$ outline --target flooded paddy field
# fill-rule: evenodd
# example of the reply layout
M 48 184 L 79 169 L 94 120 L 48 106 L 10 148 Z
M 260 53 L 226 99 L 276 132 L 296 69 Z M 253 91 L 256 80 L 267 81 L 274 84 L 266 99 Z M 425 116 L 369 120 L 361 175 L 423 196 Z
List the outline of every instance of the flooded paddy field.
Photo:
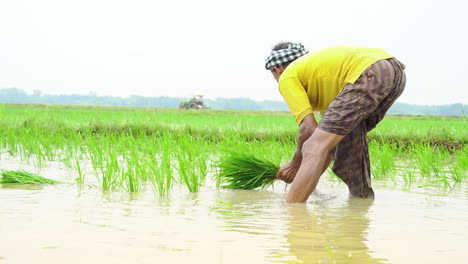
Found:
M 57 184 L 0 184 L 0 263 L 245 263 L 463 263 L 467 259 L 464 251 L 468 237 L 468 170 L 467 125 L 463 118 L 407 119 L 387 118 L 368 136 L 376 200 L 350 198 L 346 186 L 330 173 L 324 176 L 306 204 L 285 204 L 288 185 L 279 182 L 265 190 L 228 190 L 219 188 L 213 178 L 217 171 L 216 160 L 228 149 L 254 154 L 278 164 L 286 163 L 294 151 L 297 128 L 292 118 L 284 114 L 210 111 L 205 112 L 150 109 L 113 109 L 13 106 L 0 106 L 0 169 L 29 171 L 64 183 Z
M 156 197 L 148 184 L 140 193 L 111 192 L 92 187 L 73 184 L 37 185 L 0 185 L 0 263 L 240 263 L 451 263 L 462 263 L 466 258 L 466 242 L 468 238 L 468 189 L 465 184 L 449 190 L 427 186 L 408 191 L 398 187 L 387 181 L 374 181 L 376 200 L 349 198 L 346 186 L 326 176 L 306 204 L 288 204 L 284 202 L 287 191 L 282 183 L 266 190 L 255 191 L 218 189 L 214 184 L 208 183 L 196 193 L 187 192 L 184 188 L 174 188 L 169 195 L 163 198 Z M 74 173 L 64 168 L 51 167 L 43 169 L 42 174 L 63 181 L 73 181 Z M 2 167 L 18 167 L 11 158 L 1 162 Z

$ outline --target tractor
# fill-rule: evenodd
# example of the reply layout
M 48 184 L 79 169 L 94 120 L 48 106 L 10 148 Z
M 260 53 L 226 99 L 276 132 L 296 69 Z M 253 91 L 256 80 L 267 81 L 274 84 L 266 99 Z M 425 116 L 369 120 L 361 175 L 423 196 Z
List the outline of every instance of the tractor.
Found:
M 210 108 L 206 106 L 203 102 L 203 95 L 196 95 L 193 97 L 187 101 L 188 100 L 183 101 L 179 104 L 179 108 L 182 109 L 206 109 Z

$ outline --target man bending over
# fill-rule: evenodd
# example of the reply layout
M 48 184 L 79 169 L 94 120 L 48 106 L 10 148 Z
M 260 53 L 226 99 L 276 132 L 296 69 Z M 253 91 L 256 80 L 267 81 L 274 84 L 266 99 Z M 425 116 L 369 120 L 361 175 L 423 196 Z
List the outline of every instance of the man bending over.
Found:
M 381 49 L 352 46 L 336 46 L 310 53 L 300 43 L 283 42 L 275 45 L 266 61 L 265 68 L 271 71 L 278 84 L 280 92 L 287 103 L 299 127 L 298 146 L 291 161 L 282 166 L 276 177 L 292 184 L 286 201 L 292 203 L 305 202 L 318 183 L 320 177 L 333 159 L 333 172 L 347 184 L 351 195 L 364 198 L 374 198 L 374 193 L 371 187 L 369 154 L 366 135 L 382 120 L 386 112 L 404 90 L 406 82 L 404 70 L 405 66 L 391 55 Z M 312 112 L 321 111 L 321 119 L 318 124 Z

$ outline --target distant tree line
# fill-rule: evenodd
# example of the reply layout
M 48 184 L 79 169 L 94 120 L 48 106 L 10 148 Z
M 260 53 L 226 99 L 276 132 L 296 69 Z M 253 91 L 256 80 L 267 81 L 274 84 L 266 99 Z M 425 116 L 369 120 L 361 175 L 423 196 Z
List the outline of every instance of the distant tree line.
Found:
M 67 94 L 55 95 L 43 94 L 40 90 L 35 90 L 31 95 L 22 90 L 15 88 L 5 88 L 0 90 L 0 102 L 5 103 L 24 103 L 47 104 L 97 105 L 108 106 L 158 107 L 178 108 L 180 102 L 187 98 L 165 97 L 167 96 L 153 97 L 148 97 L 133 95 L 129 97 L 103 96 L 98 96 L 95 94 L 82 95 L 84 94 Z M 246 98 L 216 98 L 218 99 L 205 100 L 205 104 L 214 109 L 262 110 L 279 111 L 289 111 L 286 103 L 282 101 L 274 101 L 270 100 L 258 101 Z M 466 115 L 463 109 L 467 109 L 467 105 L 458 104 L 440 105 L 415 105 L 404 103 L 395 103 L 387 113 L 394 114 L 424 115 L 459 116 Z

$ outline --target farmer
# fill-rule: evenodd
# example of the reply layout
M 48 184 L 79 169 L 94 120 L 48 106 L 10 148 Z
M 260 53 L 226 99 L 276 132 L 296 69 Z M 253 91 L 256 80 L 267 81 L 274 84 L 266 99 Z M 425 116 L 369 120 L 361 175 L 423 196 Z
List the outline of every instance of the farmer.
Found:
M 351 195 L 364 198 L 374 198 L 374 193 L 371 187 L 370 165 L 366 134 L 380 122 L 389 108 L 404 90 L 406 79 L 404 71 L 405 66 L 391 55 L 380 49 L 349 46 L 330 47 L 310 54 L 300 43 L 283 42 L 274 46 L 264 68 L 271 71 L 278 84 L 280 92 L 287 103 L 299 126 L 298 145 L 291 161 L 282 166 L 277 174 L 277 178 L 292 184 L 287 197 L 287 202 L 292 203 L 305 202 L 316 186 L 320 177 L 333 159 L 333 172 L 347 184 Z M 314 111 L 321 112 L 321 119 L 319 123 L 315 120 Z

